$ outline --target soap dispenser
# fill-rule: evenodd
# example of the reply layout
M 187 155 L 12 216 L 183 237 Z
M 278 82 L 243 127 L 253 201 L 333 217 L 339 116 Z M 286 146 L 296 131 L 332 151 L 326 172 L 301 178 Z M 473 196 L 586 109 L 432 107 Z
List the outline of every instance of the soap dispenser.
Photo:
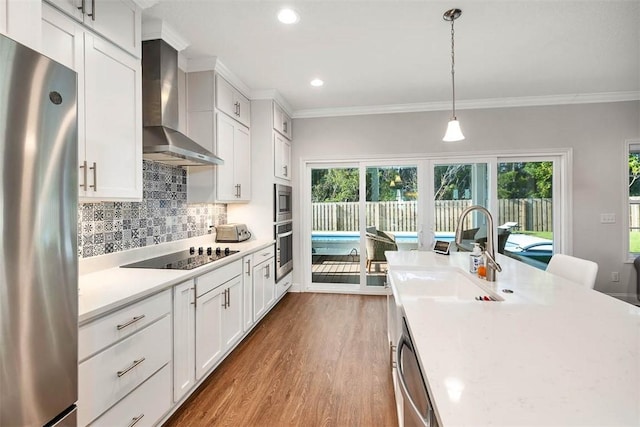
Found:
M 478 272 L 478 268 L 483 262 L 482 255 L 482 251 L 480 247 L 479 243 L 474 243 L 474 247 L 470 255 L 470 265 L 469 269 L 470 273 L 476 274 Z

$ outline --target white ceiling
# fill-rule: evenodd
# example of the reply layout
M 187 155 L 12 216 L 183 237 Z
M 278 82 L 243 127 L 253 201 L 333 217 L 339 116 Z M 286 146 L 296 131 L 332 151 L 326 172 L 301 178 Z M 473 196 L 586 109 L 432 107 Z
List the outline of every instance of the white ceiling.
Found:
M 441 18 L 445 10 L 456 7 L 464 11 L 455 23 L 456 65 L 456 97 L 461 108 L 476 105 L 482 100 L 508 99 L 513 104 L 533 97 L 544 103 L 544 99 L 638 99 L 640 92 L 640 0 L 579 1 L 521 0 L 499 1 L 389 1 L 353 0 L 349 1 L 161 0 L 143 12 L 144 19 L 161 19 L 191 44 L 181 54 L 190 59 L 215 56 L 254 91 L 276 89 L 299 116 L 318 114 L 329 109 L 417 105 L 424 109 L 446 109 L 451 99 L 450 60 L 450 24 Z M 284 5 L 293 7 L 300 15 L 299 23 L 287 27 L 276 20 L 277 11 Z M 326 81 L 323 88 L 313 88 L 308 84 L 316 76 Z

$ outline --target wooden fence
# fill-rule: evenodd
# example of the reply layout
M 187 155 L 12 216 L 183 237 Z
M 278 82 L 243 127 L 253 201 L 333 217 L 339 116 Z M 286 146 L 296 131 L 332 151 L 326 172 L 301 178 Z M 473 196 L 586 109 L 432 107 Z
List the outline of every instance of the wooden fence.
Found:
M 501 199 L 498 208 L 500 222 L 517 222 L 520 230 L 535 231 L 553 231 L 552 210 L 552 199 Z M 365 207 L 367 222 L 366 226 L 374 226 L 379 230 L 403 232 L 410 232 L 418 230 L 417 201 L 411 201 L 401 202 L 395 201 L 387 202 L 366 202 Z M 339 203 L 312 203 L 312 229 L 316 231 L 358 231 L 360 222 L 359 202 L 341 202 Z M 435 217 L 436 231 L 454 231 L 459 217 L 462 211 L 471 204 L 470 200 L 435 201 Z M 465 228 L 471 228 L 471 215 L 466 220 Z
M 630 197 L 629 200 L 630 205 L 629 214 L 629 227 L 631 231 L 640 232 L 640 197 Z

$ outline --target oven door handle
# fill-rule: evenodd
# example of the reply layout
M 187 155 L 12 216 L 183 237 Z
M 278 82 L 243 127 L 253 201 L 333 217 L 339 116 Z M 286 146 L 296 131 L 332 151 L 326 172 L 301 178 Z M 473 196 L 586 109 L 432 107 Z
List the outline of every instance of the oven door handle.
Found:
M 402 393 L 406 398 L 408 400 L 413 411 L 421 420 L 424 426 L 429 427 L 431 423 L 430 422 L 430 414 L 427 414 L 426 420 L 422 415 L 420 411 L 409 392 L 405 377 L 404 377 L 402 357 L 403 350 L 407 343 L 407 339 L 403 336 L 401 336 L 398 343 L 397 347 L 397 373 L 399 380 L 403 393 Z M 414 355 L 415 358 L 415 352 Z
M 293 234 L 293 231 L 290 231 L 285 233 L 279 234 L 281 233 L 277 234 L 277 239 L 282 238 L 290 236 Z

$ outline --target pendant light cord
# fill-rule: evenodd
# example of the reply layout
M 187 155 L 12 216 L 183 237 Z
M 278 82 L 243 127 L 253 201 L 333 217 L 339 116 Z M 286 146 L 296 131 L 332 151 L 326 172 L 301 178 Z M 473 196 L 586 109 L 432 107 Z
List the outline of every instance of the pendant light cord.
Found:
M 453 108 L 452 109 L 453 119 L 456 120 L 455 103 L 455 78 L 454 74 L 455 74 L 454 68 L 455 64 L 454 43 L 454 20 L 456 19 L 451 19 L 451 66 L 452 88 L 452 100 L 453 100 L 452 104 Z

